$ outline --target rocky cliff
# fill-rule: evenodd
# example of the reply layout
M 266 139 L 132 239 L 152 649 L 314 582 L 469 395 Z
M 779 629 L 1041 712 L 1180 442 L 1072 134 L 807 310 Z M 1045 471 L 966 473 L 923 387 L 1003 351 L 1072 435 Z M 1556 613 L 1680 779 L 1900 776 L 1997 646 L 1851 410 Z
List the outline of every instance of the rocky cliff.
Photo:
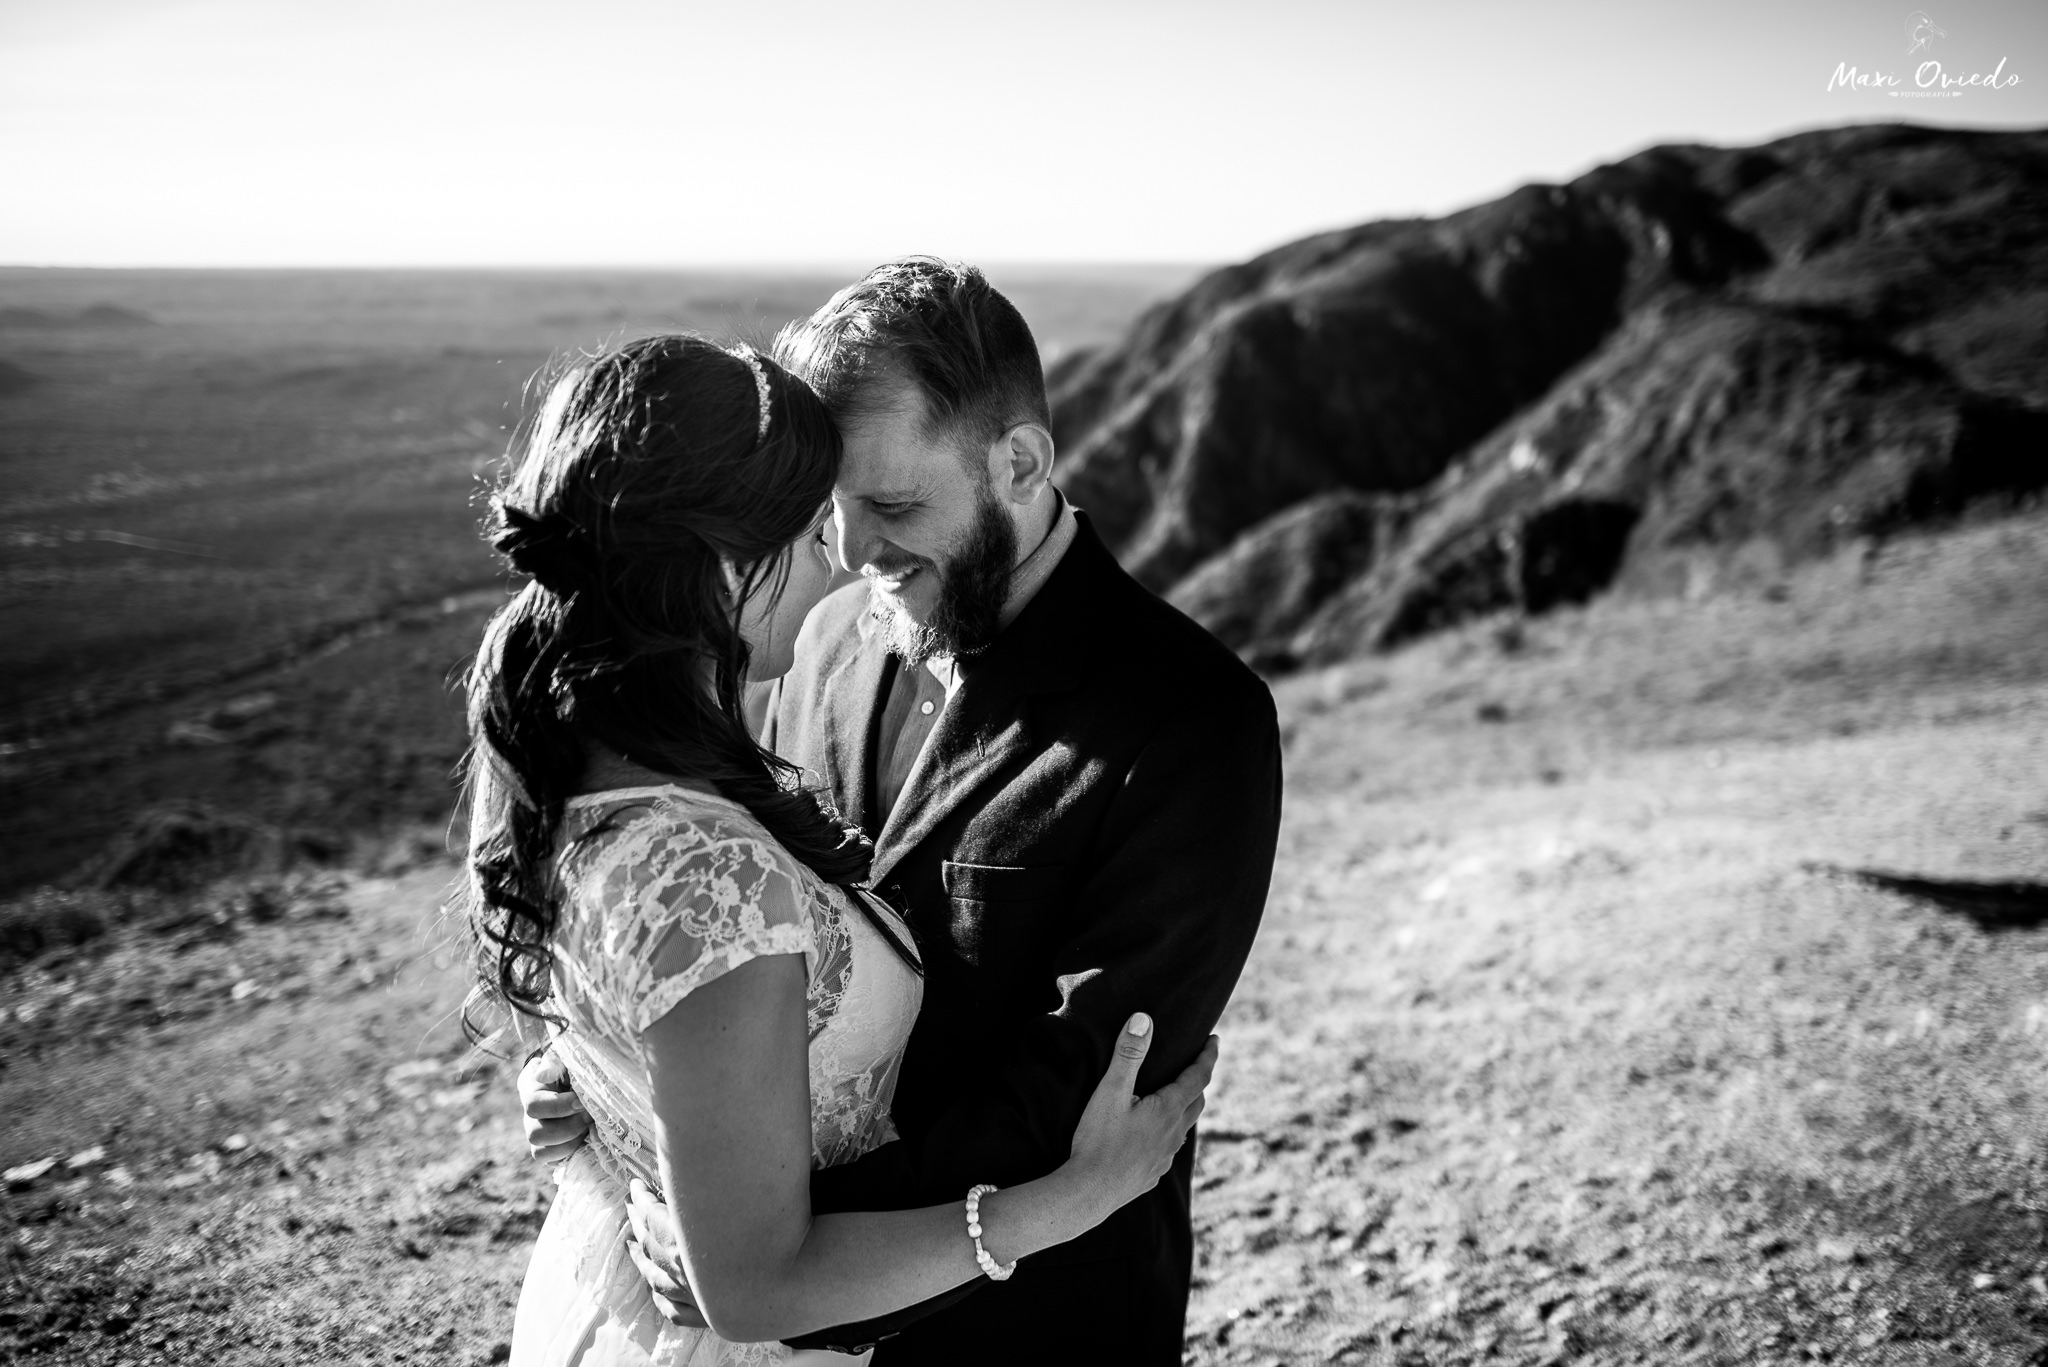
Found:
M 1982 133 L 1865 125 L 1797 135 L 1758 148 L 1658 147 L 1559 186 L 1533 186 L 1440 220 L 1388 221 L 1313 237 L 1217 272 L 1140 318 L 1119 346 L 1067 359 L 1051 377 L 1063 487 L 1090 513 L 1132 570 L 1238 648 L 1273 666 L 1338 659 L 1505 606 L 1537 611 L 1627 582 L 1653 585 L 1719 554 L 1755 549 L 1787 558 L 2048 485 L 2048 132 Z

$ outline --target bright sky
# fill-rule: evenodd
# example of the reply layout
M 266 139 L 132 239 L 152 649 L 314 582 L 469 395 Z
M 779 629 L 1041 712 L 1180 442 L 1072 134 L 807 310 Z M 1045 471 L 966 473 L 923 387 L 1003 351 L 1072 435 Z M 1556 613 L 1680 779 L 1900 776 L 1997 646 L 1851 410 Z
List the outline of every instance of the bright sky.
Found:
M 864 3 L 853 0 L 345 0 L 0 0 L 0 263 L 96 265 L 856 265 L 919 250 L 978 261 L 1221 261 L 1368 217 L 1452 210 L 1532 179 L 1561 179 L 1661 140 L 1748 143 L 1800 128 L 1871 119 L 2005 127 L 2048 125 L 2048 4 L 2040 0 L 1924 0 L 1941 35 L 1909 57 L 1907 0 L 1500 0 L 1247 0 L 1036 0 Z M 1930 58 L 1951 76 L 1997 70 L 2021 83 L 1939 99 L 1826 89 L 1839 63 L 1897 76 L 1906 91 Z

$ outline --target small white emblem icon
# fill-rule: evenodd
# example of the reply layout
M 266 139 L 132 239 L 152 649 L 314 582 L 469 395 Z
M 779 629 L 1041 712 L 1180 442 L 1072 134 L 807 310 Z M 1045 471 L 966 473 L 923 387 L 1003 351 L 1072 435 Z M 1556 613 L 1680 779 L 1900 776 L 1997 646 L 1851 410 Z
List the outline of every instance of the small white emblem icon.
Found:
M 1925 11 L 1915 10 L 1909 14 L 1907 21 L 1907 35 L 1909 40 L 1908 55 L 1914 54 L 1929 46 L 1933 38 L 1947 36 L 1944 30 L 1938 27 Z

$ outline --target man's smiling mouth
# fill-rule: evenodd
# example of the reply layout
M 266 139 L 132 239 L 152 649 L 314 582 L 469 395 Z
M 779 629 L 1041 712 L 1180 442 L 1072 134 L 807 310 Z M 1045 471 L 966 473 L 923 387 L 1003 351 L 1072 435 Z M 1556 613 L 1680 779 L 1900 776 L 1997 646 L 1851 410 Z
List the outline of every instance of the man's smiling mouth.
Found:
M 881 591 L 892 595 L 899 595 L 910 581 L 923 571 L 923 566 L 911 565 L 888 571 L 867 571 L 870 582 Z

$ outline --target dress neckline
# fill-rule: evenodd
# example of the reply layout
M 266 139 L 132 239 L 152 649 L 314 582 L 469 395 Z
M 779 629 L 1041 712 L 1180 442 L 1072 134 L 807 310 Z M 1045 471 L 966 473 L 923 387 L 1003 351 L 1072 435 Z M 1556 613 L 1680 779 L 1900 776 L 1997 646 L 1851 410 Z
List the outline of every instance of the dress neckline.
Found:
M 748 809 L 742 803 L 724 796 L 678 783 L 671 782 L 609 788 L 572 796 L 564 801 L 565 808 L 604 804 L 638 797 L 679 794 L 689 799 L 748 813 Z

